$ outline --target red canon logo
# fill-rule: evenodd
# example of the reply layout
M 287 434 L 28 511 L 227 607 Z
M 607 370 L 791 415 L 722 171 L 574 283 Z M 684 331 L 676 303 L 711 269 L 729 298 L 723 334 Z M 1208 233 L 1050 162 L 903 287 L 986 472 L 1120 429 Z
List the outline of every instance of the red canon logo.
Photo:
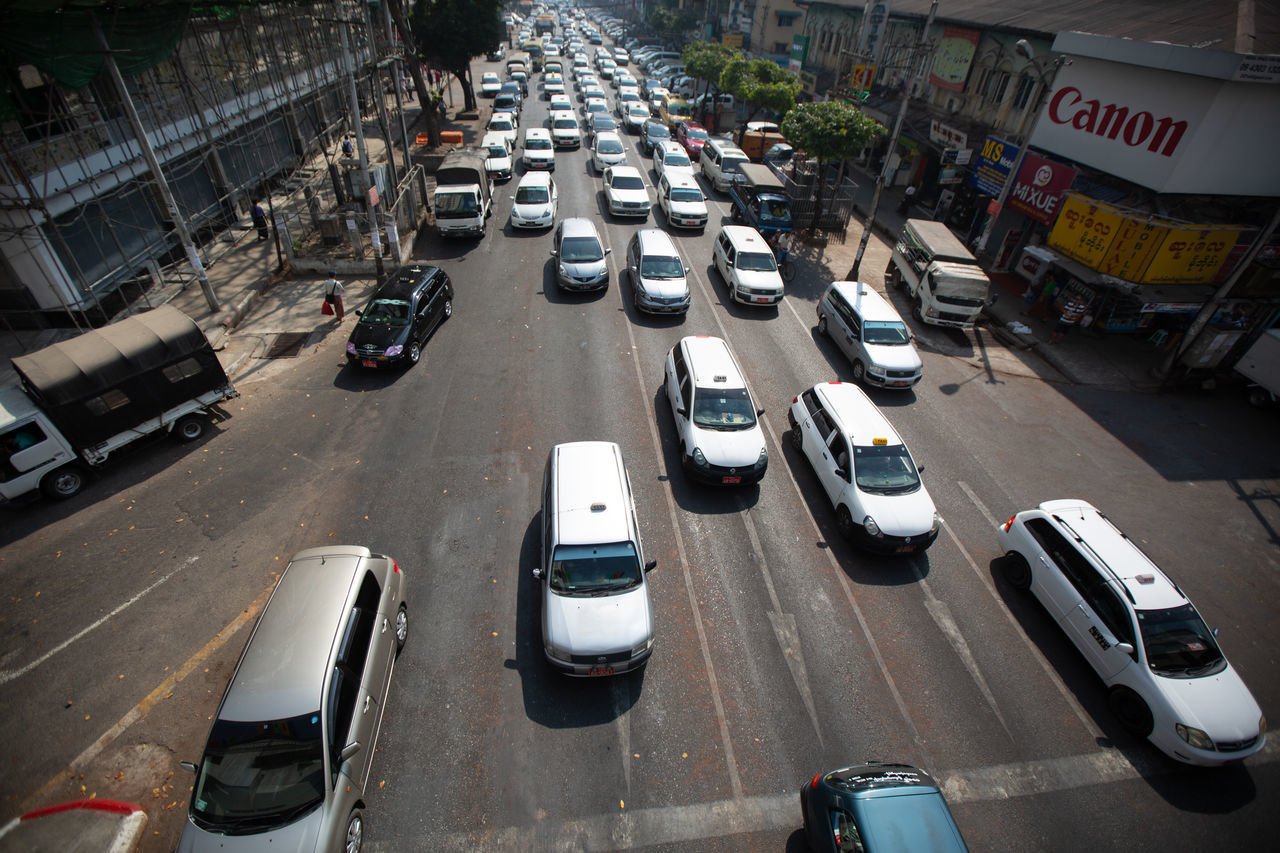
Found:
M 1128 146 L 1136 148 L 1145 145 L 1147 150 L 1167 157 L 1171 156 L 1188 128 L 1188 121 L 1176 121 L 1170 117 L 1156 118 L 1148 111 L 1131 112 L 1130 108 L 1112 103 L 1103 105 L 1097 100 L 1084 100 L 1081 90 L 1072 86 L 1065 86 L 1057 91 L 1050 101 L 1048 113 L 1049 119 L 1060 125 L 1069 124 L 1076 129 L 1112 140 L 1118 139 Z

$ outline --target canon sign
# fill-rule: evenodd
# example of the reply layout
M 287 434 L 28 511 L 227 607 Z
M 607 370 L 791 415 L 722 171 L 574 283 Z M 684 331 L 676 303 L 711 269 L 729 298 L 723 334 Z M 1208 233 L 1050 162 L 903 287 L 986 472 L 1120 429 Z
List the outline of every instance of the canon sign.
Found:
M 1054 94 L 1048 105 L 1047 118 L 1052 122 L 1112 140 L 1118 140 L 1131 147 L 1144 147 L 1149 151 L 1168 157 L 1173 155 L 1189 126 L 1187 120 L 1177 120 L 1168 116 L 1157 118 L 1150 112 L 1112 103 L 1102 104 L 1098 99 L 1086 99 L 1083 92 L 1075 86 L 1064 86 Z

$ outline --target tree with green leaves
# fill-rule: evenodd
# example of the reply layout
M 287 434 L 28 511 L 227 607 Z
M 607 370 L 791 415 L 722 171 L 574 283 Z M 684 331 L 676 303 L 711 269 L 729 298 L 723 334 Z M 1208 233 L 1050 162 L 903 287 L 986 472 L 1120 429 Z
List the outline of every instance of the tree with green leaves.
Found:
M 802 83 L 798 76 L 769 60 L 737 58 L 728 62 L 720 75 L 719 90 L 731 93 L 739 100 L 752 105 L 754 109 L 747 120 L 752 120 L 763 108 L 783 116 L 791 110 Z
M 685 45 L 682 51 L 682 60 L 686 67 L 685 73 L 696 80 L 704 81 L 703 95 L 707 95 L 713 86 L 719 93 L 721 76 L 726 66 L 732 61 L 741 58 L 741 53 L 735 48 L 719 43 L 696 41 Z M 703 115 L 699 118 L 705 123 L 706 108 L 704 103 Z
M 414 41 L 420 55 L 428 62 L 452 73 L 462 82 L 464 93 L 464 109 L 469 111 L 478 109 L 469 67 L 472 58 L 494 48 L 503 40 L 504 32 L 500 16 L 503 0 L 415 0 L 411 17 Z
M 676 8 L 675 0 L 665 0 L 662 4 L 657 5 L 650 11 L 647 23 L 650 29 L 656 34 L 669 41 L 683 36 L 695 27 L 698 21 L 698 13 L 691 8 L 681 9 Z
M 400 33 L 401 41 L 405 46 L 404 65 L 412 77 L 415 90 L 418 94 L 422 117 L 426 124 L 429 144 L 434 147 L 440 145 L 440 118 L 432 92 L 423 73 L 411 26 L 402 0 L 387 0 L 389 11 L 396 26 Z
M 817 159 L 818 179 L 815 183 L 814 211 L 809 230 L 816 228 L 822 214 L 827 162 L 855 157 L 876 137 L 885 133 L 886 128 L 848 103 L 840 101 L 798 103 L 784 118 L 781 125 L 782 134 L 791 144 Z

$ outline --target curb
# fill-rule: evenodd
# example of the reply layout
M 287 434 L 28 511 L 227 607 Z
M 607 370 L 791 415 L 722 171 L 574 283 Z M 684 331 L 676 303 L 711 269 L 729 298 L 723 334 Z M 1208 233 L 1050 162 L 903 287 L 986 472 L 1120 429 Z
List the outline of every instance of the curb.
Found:
M 108 853 L 131 853 L 138 849 L 148 821 L 146 812 L 137 804 L 104 799 L 89 799 L 68 802 L 29 811 L 0 828 L 0 850 L 4 853 L 24 853 L 35 850 L 69 850 L 98 849 Z

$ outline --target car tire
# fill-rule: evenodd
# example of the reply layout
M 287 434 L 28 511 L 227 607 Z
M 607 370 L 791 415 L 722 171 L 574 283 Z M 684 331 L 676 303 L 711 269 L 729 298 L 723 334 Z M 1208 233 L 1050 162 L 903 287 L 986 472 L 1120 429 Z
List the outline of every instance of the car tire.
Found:
M 829 335 L 828 327 L 828 323 L 826 315 L 820 315 L 819 319 L 818 328 L 819 333 L 825 335 Z
M 176 423 L 173 429 L 173 433 L 181 442 L 192 442 L 204 435 L 207 427 L 207 420 L 202 416 L 191 414 L 180 418 Z
M 58 500 L 65 500 L 75 496 L 83 489 L 87 479 L 87 475 L 83 468 L 75 464 L 62 467 L 44 476 L 40 482 L 40 489 L 47 497 Z
M 452 301 L 447 299 L 443 307 L 443 318 L 446 319 L 450 318 L 453 312 Z
M 851 515 L 847 507 L 842 505 L 838 507 L 836 515 L 837 522 L 837 526 L 841 534 L 847 539 L 852 539 L 855 529 L 855 524 Z
M 396 648 L 396 654 L 398 658 L 407 640 L 408 627 L 407 608 L 406 604 L 401 604 L 397 612 L 395 624 Z
M 1114 686 L 1107 695 L 1109 708 L 1126 730 L 1137 737 L 1144 738 L 1150 737 L 1154 724 L 1153 716 L 1147 703 L 1132 689 L 1122 686 Z
M 1011 551 L 1001 559 L 1001 571 L 1008 583 L 1014 588 L 1020 590 L 1026 590 L 1030 588 L 1032 581 L 1032 570 L 1026 559 L 1017 552 Z
M 864 384 L 866 369 L 862 362 L 855 360 L 852 366 L 852 378 L 856 384 Z
M 803 452 L 803 436 L 801 428 L 799 424 L 795 424 L 790 431 L 791 444 L 794 449 L 799 452 Z
M 918 321 L 922 323 L 924 322 L 922 307 L 922 302 L 918 297 L 913 301 L 912 310 L 912 316 Z
M 361 809 L 357 808 L 352 810 L 348 820 L 345 836 L 344 853 L 360 853 L 363 845 L 363 817 Z
M 408 355 L 407 361 L 409 365 L 415 365 L 420 361 L 421 355 L 421 347 L 415 342 L 410 344 L 407 355 Z

